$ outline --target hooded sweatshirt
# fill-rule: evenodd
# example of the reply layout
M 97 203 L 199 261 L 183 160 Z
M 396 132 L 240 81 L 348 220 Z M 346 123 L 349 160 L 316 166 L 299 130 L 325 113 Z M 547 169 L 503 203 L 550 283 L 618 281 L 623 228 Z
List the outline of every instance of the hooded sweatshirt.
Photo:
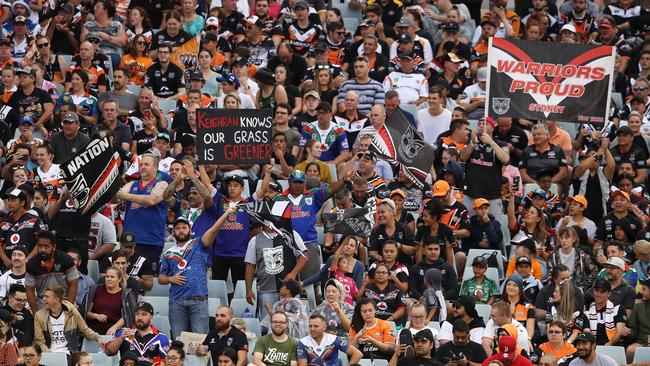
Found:
M 432 319 L 433 321 L 444 320 L 447 316 L 447 312 L 445 300 L 442 289 L 442 273 L 439 269 L 431 268 L 425 272 L 425 281 L 429 286 L 423 291 L 424 302 L 428 310 L 432 308 L 437 308 L 438 310 L 437 314 Z

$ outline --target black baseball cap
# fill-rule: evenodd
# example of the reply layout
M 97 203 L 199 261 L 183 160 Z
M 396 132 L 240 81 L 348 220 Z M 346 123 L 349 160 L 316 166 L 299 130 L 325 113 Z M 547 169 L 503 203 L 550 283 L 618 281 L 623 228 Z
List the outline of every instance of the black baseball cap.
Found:
M 317 110 L 319 110 L 323 109 L 329 112 L 332 112 L 332 107 L 330 103 L 325 101 L 321 101 L 318 105 Z
M 531 261 L 528 257 L 524 256 L 520 256 L 516 261 L 515 264 L 516 266 L 523 265 L 527 265 L 531 266 L 532 265 Z
M 397 40 L 398 42 L 403 43 L 408 43 L 412 42 L 412 39 L 409 34 L 403 33 L 401 34 L 400 34 Z
M 594 289 L 596 288 L 607 291 L 611 291 L 611 285 L 606 279 L 602 278 L 598 278 L 594 283 L 593 287 Z
M 224 184 L 227 185 L 230 181 L 234 181 L 238 183 L 243 187 L 244 185 L 244 181 L 242 177 L 237 175 L 232 175 L 234 176 L 226 177 L 224 180 Z
M 434 338 L 432 333 L 431 330 L 425 328 L 417 332 L 413 337 L 414 339 L 416 338 L 425 339 L 432 342 L 434 341 Z
M 453 21 L 449 21 L 445 23 L 444 23 L 442 27 L 443 31 L 448 32 L 458 32 L 459 30 L 459 24 Z
M 617 130 L 616 135 L 626 134 L 627 135 L 633 135 L 634 133 L 632 129 L 628 126 L 627 125 L 621 127 Z
M 125 246 L 132 247 L 136 246 L 136 240 L 134 234 L 128 231 L 123 233 L 120 239 L 121 246 Z
M 373 161 L 377 161 L 377 158 L 375 153 L 371 151 L 367 151 L 360 157 L 362 158 Z
M 137 303 L 136 307 L 136 311 L 139 310 L 143 310 L 148 312 L 152 314 L 154 314 L 154 310 L 152 305 L 149 303 L 144 301 L 142 302 Z
M 274 191 L 278 193 L 282 193 L 282 186 L 278 183 L 274 181 L 270 181 L 269 184 L 269 188 L 273 191 Z
M 596 338 L 593 333 L 590 332 L 592 331 L 585 331 L 578 335 L 575 342 L 585 342 L 594 343 L 596 342 Z
M 479 265 L 483 267 L 487 267 L 488 265 L 487 260 L 485 257 L 481 256 L 478 256 L 474 258 L 471 265 L 474 266 Z
M 174 222 L 174 227 L 179 223 L 184 223 L 191 227 L 192 226 L 190 220 L 185 217 L 181 216 L 177 218 L 176 219 Z

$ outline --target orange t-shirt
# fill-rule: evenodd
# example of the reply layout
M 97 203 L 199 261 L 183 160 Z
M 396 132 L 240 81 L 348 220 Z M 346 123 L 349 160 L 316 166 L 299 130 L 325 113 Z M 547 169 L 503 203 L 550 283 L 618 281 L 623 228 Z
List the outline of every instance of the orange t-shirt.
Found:
M 151 58 L 147 56 L 140 56 L 135 58 L 128 54 L 127 54 L 122 57 L 120 64 L 120 68 L 126 70 L 129 78 L 129 82 L 133 84 L 143 86 L 146 73 L 147 69 L 154 63 Z
M 542 277 L 542 268 L 538 260 L 536 259 L 532 259 L 531 274 L 536 278 L 541 281 L 543 280 Z M 507 277 L 515 273 L 515 264 L 516 260 L 517 259 L 513 258 L 508 263 L 506 274 L 506 278 Z
M 544 354 L 550 354 L 555 356 L 558 361 L 563 358 L 571 355 L 576 352 L 576 348 L 572 344 L 565 342 L 563 346 L 560 350 L 554 350 L 551 346 L 549 342 L 547 342 L 540 345 L 540 348 Z
M 386 321 L 377 318 L 374 326 L 370 328 L 364 327 L 363 332 L 368 336 L 385 343 L 394 343 L 395 339 L 392 333 L 393 329 L 391 324 Z M 357 332 L 350 328 L 350 338 L 354 338 Z

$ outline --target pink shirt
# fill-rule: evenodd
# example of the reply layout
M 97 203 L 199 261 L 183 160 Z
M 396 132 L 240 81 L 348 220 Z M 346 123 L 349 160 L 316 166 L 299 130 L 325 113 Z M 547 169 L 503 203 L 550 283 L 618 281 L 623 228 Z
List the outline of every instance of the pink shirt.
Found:
M 358 291 L 355 281 L 350 277 L 344 276 L 346 275 L 338 271 L 333 271 L 335 272 L 330 271 L 330 277 L 335 279 L 342 283 L 345 291 L 345 296 L 344 301 L 349 304 L 354 306 L 354 297 Z

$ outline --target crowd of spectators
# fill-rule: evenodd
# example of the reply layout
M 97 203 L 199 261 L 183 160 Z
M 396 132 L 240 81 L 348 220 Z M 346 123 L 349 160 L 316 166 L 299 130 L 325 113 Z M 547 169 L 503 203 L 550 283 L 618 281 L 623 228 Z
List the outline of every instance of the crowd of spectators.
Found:
M 209 354 L 213 366 L 330 366 L 384 360 L 391 366 L 420 365 L 469 366 L 483 365 L 612 366 L 622 363 L 650 364 L 646 347 L 650 346 L 650 193 L 646 187 L 650 158 L 650 10 L 647 2 L 630 0 L 517 0 L 513 1 L 389 0 L 1 0 L 0 5 L 0 135 L 2 154 L 0 165 L 0 268 L 0 366 L 51 364 L 58 354 L 70 365 L 90 365 L 112 355 L 123 366 L 182 365 Z M 485 118 L 488 40 L 492 37 L 567 44 L 613 46 L 616 52 L 615 72 L 610 77 L 613 101 L 607 124 L 516 118 Z M 268 164 L 200 164 L 197 147 L 199 109 L 272 109 L 272 158 Z M 112 200 L 90 215 L 80 215 L 59 168 L 94 139 L 107 137 L 119 155 L 122 187 Z M 378 153 L 373 144 L 387 135 L 391 117 L 401 114 L 435 151 L 427 182 L 420 182 Z M 371 230 L 348 235 L 325 231 L 322 214 L 368 207 Z M 271 222 L 254 220 L 244 206 L 257 200 L 289 205 L 292 231 L 284 232 Z M 179 341 L 183 331 L 204 334 L 203 343 L 190 348 Z M 615 349 L 626 353 L 614 362 Z M 598 346 L 618 346 L 604 353 Z

